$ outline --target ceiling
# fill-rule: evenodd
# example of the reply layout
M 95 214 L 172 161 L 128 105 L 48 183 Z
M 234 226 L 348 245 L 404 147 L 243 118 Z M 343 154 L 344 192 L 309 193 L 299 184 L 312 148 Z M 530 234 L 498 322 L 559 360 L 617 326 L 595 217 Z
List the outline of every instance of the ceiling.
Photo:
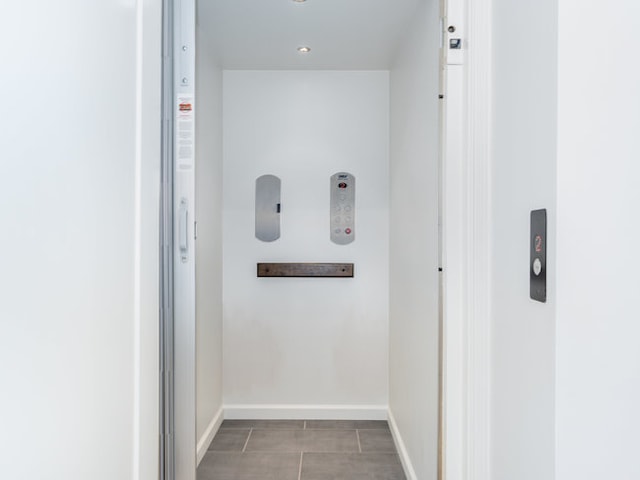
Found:
M 390 68 L 396 47 L 412 18 L 416 13 L 420 3 L 434 0 L 306 0 L 303 4 L 289 0 L 197 0 L 197 22 L 203 39 L 211 45 L 210 51 L 216 56 L 221 66 L 226 69 L 317 69 L 374 70 Z M 310 46 L 311 52 L 302 55 L 296 49 L 301 46 Z

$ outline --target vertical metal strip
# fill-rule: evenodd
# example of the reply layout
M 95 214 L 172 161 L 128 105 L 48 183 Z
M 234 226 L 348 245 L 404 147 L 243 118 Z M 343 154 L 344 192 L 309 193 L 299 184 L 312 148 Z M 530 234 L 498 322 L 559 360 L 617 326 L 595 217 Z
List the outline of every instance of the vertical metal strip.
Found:
M 195 303 L 195 240 L 194 236 L 196 212 L 195 205 L 195 118 L 197 107 L 195 95 L 195 14 L 196 0 L 173 0 L 173 118 L 173 209 L 174 213 L 173 272 L 173 414 L 174 462 L 175 478 L 179 480 L 196 480 L 197 448 L 196 433 L 196 326 Z M 177 213 L 183 207 L 183 223 L 178 222 Z M 182 245 L 177 241 L 182 231 Z
M 443 223 L 444 213 L 443 195 L 444 185 L 444 172 L 446 132 L 445 126 L 446 118 L 446 68 L 447 62 L 446 29 L 447 10 L 448 4 L 447 0 L 440 0 L 440 30 L 439 75 L 439 101 L 438 105 L 439 127 L 438 190 L 438 319 L 438 360 L 439 364 L 438 373 L 438 443 L 437 476 L 438 480 L 446 479 L 445 464 L 445 401 L 445 356 L 444 352 L 445 344 L 444 338 L 445 332 L 444 307 L 444 231 Z
M 160 437 L 159 441 L 160 461 L 160 480 L 175 480 L 174 414 L 173 367 L 174 358 L 173 305 L 173 185 L 174 159 L 174 57 L 173 53 L 174 37 L 174 0 L 163 0 L 162 65 L 162 138 L 160 232 L 161 245 L 160 252 L 161 283 L 160 288 L 161 299 L 160 322 Z

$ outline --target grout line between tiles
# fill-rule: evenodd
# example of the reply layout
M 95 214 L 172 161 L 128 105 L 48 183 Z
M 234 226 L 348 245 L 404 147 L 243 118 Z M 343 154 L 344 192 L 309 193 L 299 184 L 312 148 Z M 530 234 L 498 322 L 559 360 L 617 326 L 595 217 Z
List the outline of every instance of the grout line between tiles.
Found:
M 253 428 L 251 428 L 246 441 L 242 450 L 242 453 L 244 453 L 246 449 L 250 438 L 253 430 Z
M 306 430 L 307 425 L 307 421 L 305 420 L 304 422 L 303 429 Z
M 358 445 L 359 453 L 362 453 L 362 451 L 360 439 L 359 433 L 358 429 L 355 430 L 356 432 L 357 441 Z
M 298 480 L 301 480 L 302 470 L 303 456 L 304 452 L 301 452 L 300 458 L 299 471 Z

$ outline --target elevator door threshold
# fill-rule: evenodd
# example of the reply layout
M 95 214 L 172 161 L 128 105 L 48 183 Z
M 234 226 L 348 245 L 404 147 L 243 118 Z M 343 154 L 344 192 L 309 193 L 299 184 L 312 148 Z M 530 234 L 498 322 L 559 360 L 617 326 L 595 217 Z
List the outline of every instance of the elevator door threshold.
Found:
M 246 480 L 260 478 L 264 480 L 350 480 L 357 479 L 386 480 L 406 480 L 387 421 L 312 420 L 225 420 L 210 446 L 197 471 L 197 480 Z

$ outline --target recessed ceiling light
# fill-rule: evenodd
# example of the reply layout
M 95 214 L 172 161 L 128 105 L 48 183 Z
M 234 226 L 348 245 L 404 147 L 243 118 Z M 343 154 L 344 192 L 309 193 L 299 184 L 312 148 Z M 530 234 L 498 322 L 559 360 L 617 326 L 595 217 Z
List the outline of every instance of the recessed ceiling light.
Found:
M 297 50 L 301 53 L 309 53 L 311 50 L 311 48 L 307 46 L 301 46 L 300 48 L 299 46 Z
M 298 3 L 303 3 L 307 1 L 305 0 L 293 0 L 293 2 Z

